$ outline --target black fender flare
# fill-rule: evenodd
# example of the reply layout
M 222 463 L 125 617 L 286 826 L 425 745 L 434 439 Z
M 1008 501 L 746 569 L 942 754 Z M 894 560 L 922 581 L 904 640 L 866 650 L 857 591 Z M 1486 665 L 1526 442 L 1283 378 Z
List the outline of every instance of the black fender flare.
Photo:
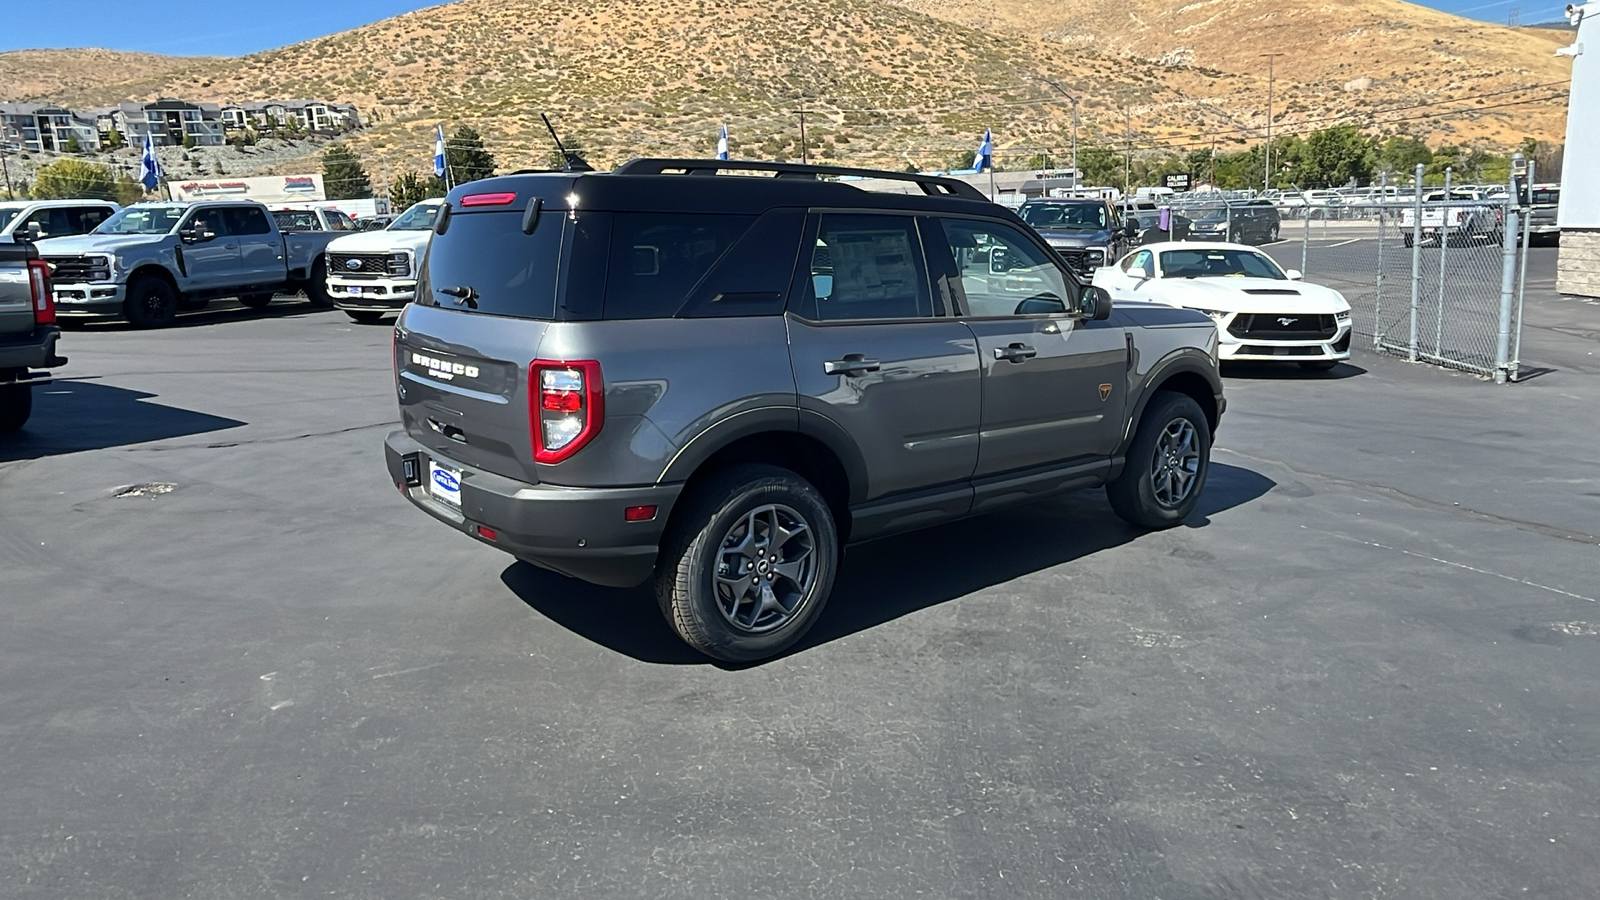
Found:
M 714 422 L 699 432 L 677 451 L 658 480 L 658 483 L 681 483 L 686 481 L 712 456 L 735 441 L 758 434 L 770 432 L 793 432 L 797 431 L 796 410 L 792 407 L 769 406 L 745 410 Z
M 1125 422 L 1124 434 L 1117 451 L 1119 457 L 1124 455 L 1132 441 L 1135 429 L 1157 388 L 1173 376 L 1180 374 L 1192 374 L 1200 377 L 1209 385 L 1214 399 L 1215 409 L 1211 424 L 1213 431 L 1225 408 L 1222 385 L 1216 363 L 1209 354 L 1198 348 L 1189 347 L 1176 350 L 1160 360 L 1143 376 L 1139 378 L 1132 395 L 1137 398 Z

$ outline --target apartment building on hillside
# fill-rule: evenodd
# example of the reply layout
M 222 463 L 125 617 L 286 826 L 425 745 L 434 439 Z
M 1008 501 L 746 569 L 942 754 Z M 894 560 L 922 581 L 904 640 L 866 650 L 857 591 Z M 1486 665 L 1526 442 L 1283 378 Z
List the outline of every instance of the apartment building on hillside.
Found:
M 0 147 L 10 152 L 66 152 L 75 145 L 80 150 L 98 148 L 100 141 L 93 118 L 58 106 L 16 103 L 0 103 Z

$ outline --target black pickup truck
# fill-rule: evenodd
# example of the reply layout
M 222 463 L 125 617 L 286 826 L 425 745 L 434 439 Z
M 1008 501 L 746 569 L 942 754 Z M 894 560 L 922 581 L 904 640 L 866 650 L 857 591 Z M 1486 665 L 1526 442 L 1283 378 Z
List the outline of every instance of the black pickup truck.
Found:
M 0 244 L 0 434 L 16 431 L 26 423 L 32 412 L 32 386 L 50 383 L 50 373 L 41 370 L 65 365 L 67 360 L 55 353 L 60 331 L 57 325 L 49 269 L 31 245 Z

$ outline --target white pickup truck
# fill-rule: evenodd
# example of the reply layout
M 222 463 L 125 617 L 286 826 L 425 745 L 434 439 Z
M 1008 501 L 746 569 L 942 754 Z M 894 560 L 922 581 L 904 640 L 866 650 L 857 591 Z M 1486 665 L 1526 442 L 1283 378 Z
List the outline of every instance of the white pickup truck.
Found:
M 1445 191 L 1435 191 L 1424 195 L 1421 225 L 1422 240 L 1435 242 L 1445 240 L 1468 242 L 1480 237 L 1488 239 L 1489 243 L 1500 243 L 1503 209 L 1486 199 L 1476 190 L 1452 189 L 1447 196 Z M 1413 246 L 1416 236 L 1416 213 L 1414 207 L 1404 207 L 1401 214 L 1400 229 L 1407 247 Z
M 422 201 L 409 209 L 384 230 L 357 233 L 339 237 L 328 245 L 327 291 L 334 305 L 359 323 L 377 323 L 386 315 L 399 312 L 414 297 L 418 267 L 444 200 L 440 198 Z

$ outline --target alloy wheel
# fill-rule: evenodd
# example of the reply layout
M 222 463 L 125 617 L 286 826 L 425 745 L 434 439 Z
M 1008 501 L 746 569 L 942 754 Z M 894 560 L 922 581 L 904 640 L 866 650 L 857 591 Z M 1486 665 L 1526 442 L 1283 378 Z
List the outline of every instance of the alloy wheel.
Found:
M 1154 497 L 1160 505 L 1169 509 L 1177 507 L 1186 500 L 1196 484 L 1201 462 L 1196 429 L 1188 419 L 1178 418 L 1168 423 L 1157 440 L 1153 457 L 1150 476 Z
M 808 599 L 818 575 L 816 547 L 811 529 L 799 512 L 783 504 L 767 504 L 747 512 L 730 529 L 720 544 L 713 578 L 718 608 L 731 626 L 748 633 L 767 633 L 791 621 Z

